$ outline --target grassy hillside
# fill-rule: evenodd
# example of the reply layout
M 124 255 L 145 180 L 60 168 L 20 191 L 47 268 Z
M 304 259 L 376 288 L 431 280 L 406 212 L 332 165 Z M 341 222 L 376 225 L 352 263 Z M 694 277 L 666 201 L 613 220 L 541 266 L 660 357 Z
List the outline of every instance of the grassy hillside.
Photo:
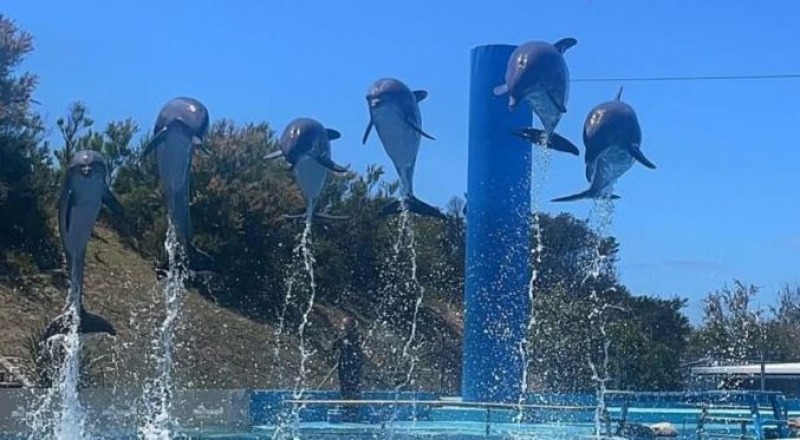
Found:
M 300 363 L 297 322 L 285 322 L 283 335 L 277 335 L 278 323 L 274 317 L 246 317 L 219 306 L 194 290 L 188 290 L 175 337 L 176 374 L 178 386 L 194 388 L 292 388 Z M 84 347 L 90 361 L 93 386 L 135 386 L 156 374 L 153 357 L 158 353 L 153 342 L 164 315 L 163 293 L 164 281 L 157 281 L 151 263 L 123 245 L 115 234 L 99 226 L 88 247 L 85 286 L 85 302 L 88 309 L 109 319 L 116 327 L 118 334 L 116 338 L 94 335 L 87 338 Z M 313 309 L 306 332 L 306 345 L 313 354 L 307 361 L 309 387 L 330 389 L 336 386 L 336 374 L 328 375 L 335 362 L 330 346 L 345 313 L 359 317 L 366 334 L 366 345 L 370 362 L 366 369 L 368 388 L 392 388 L 405 376 L 410 365 L 399 362 L 407 335 L 366 320 L 356 304 L 318 304 Z M 28 340 L 61 311 L 67 289 L 67 279 L 63 269 L 49 273 L 0 278 L 0 356 L 19 357 L 28 371 L 34 366 Z M 430 295 L 421 311 L 417 340 L 410 352 L 421 359 L 415 366 L 411 387 L 432 390 L 454 387 L 458 382 L 457 371 L 460 364 L 460 317 L 457 305 L 445 303 Z

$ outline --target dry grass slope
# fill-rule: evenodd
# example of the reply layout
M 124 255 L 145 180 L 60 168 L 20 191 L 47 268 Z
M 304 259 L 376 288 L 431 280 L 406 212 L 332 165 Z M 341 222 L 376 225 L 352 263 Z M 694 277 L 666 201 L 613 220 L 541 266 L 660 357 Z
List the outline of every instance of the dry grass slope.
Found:
M 157 281 L 151 264 L 123 245 L 114 233 L 97 227 L 97 237 L 91 240 L 88 248 L 85 287 L 85 301 L 87 309 L 109 319 L 117 329 L 117 338 L 91 335 L 83 346 L 94 360 L 91 369 L 96 386 L 137 386 L 155 375 L 154 357 L 158 349 L 153 343 L 164 315 L 162 293 L 164 282 Z M 190 388 L 292 388 L 298 373 L 300 359 L 296 326 L 287 326 L 286 333 L 278 338 L 275 326 L 251 320 L 233 311 L 220 307 L 190 289 L 185 298 L 184 309 L 175 337 L 177 384 Z M 66 276 L 62 270 L 49 274 L 0 279 L 0 356 L 21 357 L 25 367 L 30 368 L 32 361 L 28 346 L 28 338 L 59 313 L 63 305 L 67 289 Z M 419 339 L 424 344 L 415 352 L 420 356 L 413 388 L 432 390 L 458 385 L 453 365 L 459 363 L 460 316 L 449 306 L 432 299 L 423 310 Z M 335 362 L 330 346 L 338 324 L 344 315 L 343 309 L 319 303 L 314 309 L 306 335 L 307 344 L 313 353 L 308 362 L 307 387 L 332 389 L 336 386 L 335 375 L 328 375 Z M 389 329 L 369 336 L 368 343 L 371 364 L 367 366 L 369 387 L 382 388 L 393 387 L 396 383 L 388 375 L 376 373 L 397 362 L 397 354 L 402 348 L 405 337 Z

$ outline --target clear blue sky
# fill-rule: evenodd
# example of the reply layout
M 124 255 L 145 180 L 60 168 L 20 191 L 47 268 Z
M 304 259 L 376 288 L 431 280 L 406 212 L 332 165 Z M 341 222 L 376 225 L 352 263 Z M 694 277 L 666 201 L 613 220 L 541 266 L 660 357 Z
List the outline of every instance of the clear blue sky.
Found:
M 36 96 L 51 128 L 73 100 L 84 100 L 99 124 L 131 116 L 149 131 L 160 106 L 171 97 L 191 94 L 208 105 L 212 118 L 228 117 L 240 122 L 267 120 L 278 130 L 298 115 L 314 117 L 344 134 L 334 145 L 334 158 L 361 171 L 370 163 L 383 164 L 395 179 L 388 157 L 373 137 L 366 148 L 359 143 L 368 117 L 363 96 L 368 85 L 377 78 L 391 75 L 431 94 L 422 104 L 424 128 L 438 139 L 423 142 L 416 177 L 417 195 L 440 206 L 466 190 L 469 53 L 474 46 L 495 43 L 518 44 L 531 40 L 555 41 L 570 35 L 579 43 L 566 54 L 573 78 L 752 74 L 800 72 L 797 44 L 800 39 L 800 2 L 789 0 L 767 2 L 718 0 L 673 2 L 632 0 L 464 1 L 453 0 L 386 2 L 305 0 L 81 2 L 6 0 L 2 10 L 36 37 L 36 50 L 24 66 L 41 76 Z M 625 85 L 625 99 L 636 108 L 643 128 L 643 150 L 659 167 L 653 171 L 637 165 L 620 180 L 615 191 L 621 195 L 610 231 L 621 241 L 621 278 L 635 293 L 689 297 L 691 319 L 698 319 L 702 296 L 736 277 L 763 287 L 762 304 L 768 304 L 782 283 L 800 283 L 800 205 L 797 192 L 800 80 L 769 81 L 574 83 L 559 132 L 580 144 L 582 123 L 591 106 L 613 97 L 619 85 Z M 582 157 L 553 156 L 541 201 L 585 189 Z M 568 211 L 584 219 L 592 202 L 542 205 L 548 212 Z

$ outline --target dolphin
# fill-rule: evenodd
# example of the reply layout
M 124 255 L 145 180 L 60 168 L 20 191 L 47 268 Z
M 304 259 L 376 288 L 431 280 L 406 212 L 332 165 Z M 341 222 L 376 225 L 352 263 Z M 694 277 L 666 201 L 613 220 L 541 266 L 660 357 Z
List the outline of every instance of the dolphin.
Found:
M 58 224 L 61 242 L 65 255 L 70 278 L 69 306 L 80 312 L 79 333 L 104 333 L 114 336 L 116 332 L 113 326 L 104 318 L 86 311 L 82 301 L 83 281 L 86 247 L 103 204 L 114 214 L 119 216 L 123 214 L 122 206 L 110 190 L 108 178 L 108 166 L 105 158 L 101 153 L 91 150 L 81 150 L 74 155 L 67 170 L 58 202 Z M 67 333 L 69 326 L 69 316 L 63 315 L 51 322 L 45 331 L 45 339 L 56 334 Z
M 315 212 L 317 203 L 330 171 L 341 173 L 348 172 L 347 168 L 332 162 L 330 141 L 338 139 L 342 136 L 337 130 L 326 128 L 319 122 L 310 118 L 296 118 L 286 126 L 279 141 L 280 149 L 265 156 L 266 160 L 273 160 L 281 157 L 285 158 L 294 174 L 302 193 L 306 206 L 305 213 L 300 215 L 286 215 L 285 218 L 304 218 L 308 224 L 314 219 L 329 220 L 341 220 L 349 218 L 345 216 L 336 216 Z
M 540 41 L 528 42 L 517 47 L 509 58 L 505 74 L 505 83 L 494 87 L 495 96 L 509 94 L 508 103 L 509 111 L 513 111 L 521 100 L 527 101 L 541 121 L 544 129 L 525 128 L 525 133 L 536 134 L 536 144 L 545 147 L 579 156 L 579 150 L 572 142 L 554 133 L 563 114 L 567 112 L 566 106 L 569 94 L 569 70 L 564 58 L 564 52 L 578 43 L 574 38 L 564 38 L 553 44 Z
M 167 102 L 160 111 L 155 124 L 153 137 L 144 150 L 142 156 L 147 157 L 150 153 L 155 153 L 160 181 L 166 202 L 171 223 L 175 229 L 177 239 L 190 264 L 193 269 L 206 268 L 212 264 L 209 256 L 195 247 L 191 242 L 192 230 L 189 205 L 190 179 L 190 170 L 195 149 L 199 149 L 207 154 L 210 152 L 203 146 L 203 140 L 209 129 L 209 115 L 205 106 L 196 99 L 188 97 L 177 97 Z
M 392 78 L 384 78 L 376 81 L 369 88 L 366 97 L 369 109 L 370 118 L 362 140 L 362 145 L 366 142 L 374 126 L 376 131 L 400 178 L 401 190 L 401 200 L 392 202 L 382 209 L 381 215 L 397 214 L 403 209 L 403 205 L 410 211 L 421 215 L 443 219 L 447 218 L 440 210 L 421 201 L 413 193 L 413 178 L 421 137 L 435 139 L 421 128 L 421 115 L 418 103 L 427 97 L 427 91 L 421 90 L 411 91 L 409 87 L 399 80 Z
M 630 169 L 635 161 L 651 169 L 657 168 L 641 151 L 642 132 L 635 111 L 631 106 L 621 100 L 623 88 L 620 88 L 614 100 L 599 104 L 590 111 L 584 124 L 583 139 L 586 148 L 585 159 L 586 166 L 585 175 L 590 185 L 589 189 L 579 193 L 554 199 L 553 202 L 572 201 L 587 198 L 605 198 L 616 199 L 620 197 L 611 193 L 613 186 L 617 179 Z

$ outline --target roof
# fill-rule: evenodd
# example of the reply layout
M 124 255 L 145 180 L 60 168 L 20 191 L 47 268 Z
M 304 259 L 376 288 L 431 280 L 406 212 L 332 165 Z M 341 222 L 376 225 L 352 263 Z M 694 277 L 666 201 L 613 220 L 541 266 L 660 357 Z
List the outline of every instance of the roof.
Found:
M 762 364 L 756 363 L 753 364 L 705 367 L 692 367 L 690 372 L 694 375 L 761 375 Z M 800 379 L 800 362 L 795 362 L 791 363 L 768 363 L 764 364 L 764 374 L 770 376 L 795 377 Z

